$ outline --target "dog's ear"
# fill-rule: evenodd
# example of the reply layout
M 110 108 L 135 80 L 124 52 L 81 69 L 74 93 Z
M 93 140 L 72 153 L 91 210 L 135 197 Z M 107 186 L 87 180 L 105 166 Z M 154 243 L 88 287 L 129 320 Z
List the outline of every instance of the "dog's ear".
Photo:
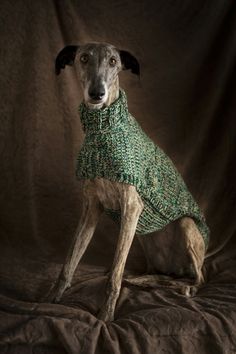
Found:
M 127 51 L 123 50 L 119 50 L 119 52 L 123 69 L 124 70 L 128 70 L 130 69 L 132 73 L 133 73 L 139 76 L 140 74 L 140 66 L 138 60 L 131 54 Z
M 63 69 L 64 69 L 66 65 L 73 65 L 77 51 L 79 47 L 80 46 L 70 45 L 65 47 L 58 53 L 58 54 L 56 58 L 55 65 L 55 71 L 57 75 L 59 75 L 62 68 Z

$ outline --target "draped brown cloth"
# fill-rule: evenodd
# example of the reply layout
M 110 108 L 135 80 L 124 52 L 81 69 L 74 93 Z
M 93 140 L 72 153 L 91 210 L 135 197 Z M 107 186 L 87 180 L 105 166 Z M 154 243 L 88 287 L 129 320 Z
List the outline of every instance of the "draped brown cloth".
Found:
M 0 82 L 0 147 L 1 161 L 0 184 L 0 246 L 0 353 L 8 354 L 49 353 L 117 354 L 146 353 L 227 354 L 236 353 L 236 187 L 235 146 L 236 124 L 236 2 L 232 0 L 175 0 L 138 1 L 116 0 L 111 1 L 45 0 L 2 0 L 0 4 Z M 119 229 L 111 221 L 103 217 L 92 241 L 76 272 L 71 288 L 65 292 L 60 304 L 50 304 L 45 298 L 58 276 L 78 222 L 81 210 L 81 185 L 75 176 L 76 156 L 83 140 L 83 135 L 77 109 L 82 97 L 76 66 L 67 68 L 57 77 L 54 71 L 54 62 L 57 54 L 65 45 L 85 43 L 90 41 L 106 41 L 131 52 L 141 61 L 141 79 L 127 71 L 120 74 L 121 87 L 126 90 L 130 110 L 151 138 L 172 158 L 204 212 L 211 231 L 209 251 L 220 250 L 205 261 L 207 277 L 206 283 L 193 298 L 187 298 L 176 291 L 159 285 L 149 288 L 133 286 L 124 282 L 116 310 L 114 322 L 105 323 L 95 317 L 105 297 L 106 274 L 112 262 Z M 145 271 L 145 260 L 137 240 L 135 239 L 126 265 L 126 272 L 140 274 Z

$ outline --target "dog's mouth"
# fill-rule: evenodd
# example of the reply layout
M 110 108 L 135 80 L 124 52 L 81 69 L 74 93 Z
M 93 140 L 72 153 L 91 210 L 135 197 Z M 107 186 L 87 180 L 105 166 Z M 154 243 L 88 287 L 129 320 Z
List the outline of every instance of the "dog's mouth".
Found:
M 100 109 L 104 107 L 107 100 L 107 95 L 104 96 L 100 98 L 93 98 L 89 97 L 86 102 L 88 106 L 92 109 Z
M 89 99 L 88 103 L 92 104 L 96 104 L 94 105 L 104 103 L 104 99 L 103 98 L 101 99 Z
M 89 100 L 86 102 L 87 106 L 91 109 L 99 109 L 103 108 L 105 104 L 105 100 L 101 99 L 100 100 L 96 100 L 90 99 L 92 100 Z

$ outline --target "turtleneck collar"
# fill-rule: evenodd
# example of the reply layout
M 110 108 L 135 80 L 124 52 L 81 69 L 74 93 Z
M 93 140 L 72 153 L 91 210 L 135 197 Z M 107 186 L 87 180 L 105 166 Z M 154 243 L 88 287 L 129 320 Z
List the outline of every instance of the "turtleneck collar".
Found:
M 129 115 L 126 95 L 124 91 L 120 89 L 118 99 L 109 106 L 104 108 L 98 109 L 91 109 L 86 106 L 84 102 L 81 103 L 79 107 L 80 118 L 83 126 L 84 133 L 90 132 L 103 131 L 109 130 L 112 126 L 114 127 L 127 120 Z

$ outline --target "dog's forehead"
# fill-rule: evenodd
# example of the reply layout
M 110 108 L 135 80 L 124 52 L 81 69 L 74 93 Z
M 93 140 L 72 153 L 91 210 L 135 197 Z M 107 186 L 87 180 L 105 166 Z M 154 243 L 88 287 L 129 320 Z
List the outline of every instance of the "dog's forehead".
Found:
M 79 51 L 81 53 L 87 53 L 91 55 L 91 56 L 102 57 L 104 58 L 109 57 L 112 55 L 118 55 L 118 53 L 117 49 L 113 45 L 106 43 L 98 43 L 94 42 L 96 43 L 88 43 L 84 45 L 80 46 Z

